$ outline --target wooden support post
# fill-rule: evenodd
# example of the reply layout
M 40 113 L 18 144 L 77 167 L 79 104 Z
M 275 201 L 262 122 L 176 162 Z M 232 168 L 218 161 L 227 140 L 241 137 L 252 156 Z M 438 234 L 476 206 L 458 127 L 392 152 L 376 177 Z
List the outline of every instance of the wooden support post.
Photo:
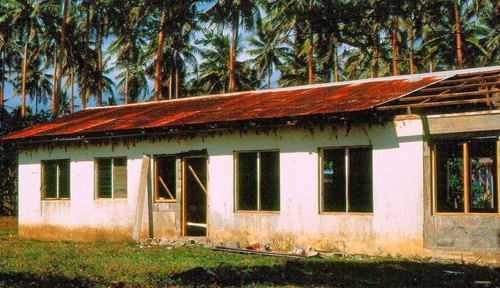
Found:
M 136 210 L 133 229 L 133 233 L 132 238 L 137 241 L 139 241 L 140 237 L 141 226 L 142 222 L 144 206 L 146 198 L 147 187 L 148 183 L 148 176 L 150 161 L 150 157 L 146 155 L 143 155 L 141 170 L 140 179 L 137 193 Z
M 153 188 L 153 180 L 151 176 L 151 169 L 147 169 L 147 179 L 148 183 L 147 187 L 148 203 L 148 210 L 149 238 L 154 238 L 153 207 L 154 198 L 153 191 L 152 186 Z M 150 162 L 150 157 L 148 157 L 148 162 Z M 149 166 L 152 167 L 151 163 Z

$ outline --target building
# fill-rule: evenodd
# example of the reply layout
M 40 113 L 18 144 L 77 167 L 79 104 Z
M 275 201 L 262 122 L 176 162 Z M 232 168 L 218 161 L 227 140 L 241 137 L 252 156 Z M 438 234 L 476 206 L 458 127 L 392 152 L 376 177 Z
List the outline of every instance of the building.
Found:
M 483 68 L 246 92 L 110 107 L 92 108 L 6 136 L 3 140 L 19 143 L 19 235 L 24 238 L 89 240 L 99 238 L 113 239 L 155 237 L 207 237 L 214 242 L 234 241 L 247 242 L 253 241 L 310 245 L 318 249 L 340 250 L 348 253 L 389 254 L 460 257 L 493 261 L 500 259 L 499 163 L 500 153 L 500 67 Z

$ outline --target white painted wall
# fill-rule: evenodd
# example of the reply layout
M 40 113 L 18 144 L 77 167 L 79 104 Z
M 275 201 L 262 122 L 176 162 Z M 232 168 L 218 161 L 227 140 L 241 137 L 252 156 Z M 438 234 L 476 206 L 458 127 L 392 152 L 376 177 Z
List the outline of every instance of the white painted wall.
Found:
M 127 147 L 95 146 L 76 148 L 31 151 L 20 154 L 19 211 L 20 233 L 29 238 L 30 228 L 51 225 L 66 228 L 70 231 L 84 227 L 95 229 L 115 229 L 127 234 L 132 227 L 142 154 L 174 154 L 191 150 L 207 149 L 209 157 L 208 170 L 208 213 L 209 237 L 214 241 L 225 241 L 229 240 L 283 243 L 292 241 L 297 244 L 312 245 L 318 249 L 335 247 L 350 253 L 396 253 L 409 254 L 423 248 L 423 196 L 422 127 L 419 119 L 402 119 L 382 126 L 363 125 L 349 130 L 327 128 L 323 131 L 317 130 L 313 133 L 293 127 L 280 129 L 269 133 L 228 134 L 200 139 L 179 139 L 167 141 L 143 142 Z M 371 144 L 373 150 L 374 212 L 369 214 L 319 213 L 319 168 L 318 149 L 324 147 L 345 147 Z M 279 149 L 280 153 L 281 191 L 281 210 L 277 212 L 234 212 L 233 153 L 237 151 Z M 128 156 L 128 199 L 94 199 L 94 157 Z M 71 201 L 40 201 L 40 160 L 71 158 Z M 65 234 L 56 236 L 65 239 Z

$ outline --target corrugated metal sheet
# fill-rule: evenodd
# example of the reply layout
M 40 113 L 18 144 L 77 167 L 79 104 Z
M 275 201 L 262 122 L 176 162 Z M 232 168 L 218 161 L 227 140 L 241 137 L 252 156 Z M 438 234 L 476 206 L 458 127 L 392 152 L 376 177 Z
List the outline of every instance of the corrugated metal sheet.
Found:
M 86 109 L 77 113 L 9 135 L 3 140 L 10 140 L 27 138 L 36 139 L 90 135 L 108 132 L 116 132 L 125 133 L 129 131 L 145 130 L 166 127 L 176 128 L 191 125 L 218 123 L 228 123 L 236 121 L 246 121 L 266 119 L 334 114 L 359 111 L 371 109 L 389 101 L 397 99 L 450 76 L 450 75 L 422 75 L 416 76 L 396 77 L 328 84 L 305 86 L 283 89 L 277 89 L 188 98 L 176 100 L 145 103 L 130 105 Z

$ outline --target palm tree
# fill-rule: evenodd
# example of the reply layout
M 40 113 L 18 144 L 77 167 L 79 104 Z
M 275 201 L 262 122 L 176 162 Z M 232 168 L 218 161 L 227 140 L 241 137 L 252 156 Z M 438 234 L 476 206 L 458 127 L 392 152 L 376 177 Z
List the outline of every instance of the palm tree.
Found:
M 158 44 L 156 60 L 155 75 L 154 90 L 155 88 L 155 100 L 159 100 L 163 99 L 162 87 L 162 72 L 161 70 L 163 62 L 163 56 L 164 52 L 163 50 L 167 25 L 167 3 L 163 0 L 161 7 L 161 14 L 160 27 L 158 37 Z
M 86 104 L 88 100 L 87 93 L 87 86 L 89 70 L 89 65 L 90 57 L 89 59 L 90 42 L 90 38 L 91 30 L 90 32 L 91 18 L 91 6 L 92 2 L 89 0 L 83 0 L 81 3 L 81 7 L 84 12 L 85 21 L 82 21 L 84 24 L 83 32 L 84 30 L 84 40 L 85 38 L 83 49 L 83 61 L 80 93 L 81 109 L 86 109 Z
M 151 10 L 148 6 L 140 5 L 134 5 L 130 2 L 126 2 L 117 7 L 119 13 L 115 13 L 116 17 L 113 30 L 115 35 L 113 40 L 108 48 L 108 57 L 116 56 L 115 69 L 121 70 L 117 76 L 118 81 L 117 87 L 124 96 L 124 103 L 134 103 L 141 99 L 144 99 L 149 93 L 146 71 L 148 58 L 142 47 L 147 46 L 147 35 L 143 31 L 147 25 L 149 20 L 148 16 Z
M 21 85 L 22 89 L 21 96 L 21 114 L 24 118 L 26 114 L 26 83 L 27 79 L 26 76 L 27 72 L 29 44 L 33 33 L 36 20 L 31 17 L 33 13 L 32 1 L 28 0 L 21 1 L 13 0 L 6 0 L 1 3 L 2 11 L 3 15 L 0 16 L 0 21 L 5 27 L 5 23 L 9 22 L 13 25 L 10 27 L 16 27 L 16 36 L 20 42 L 24 42 L 23 57 L 21 70 L 22 78 Z
M 157 100 L 165 98 L 167 83 L 169 83 L 169 94 L 172 94 L 173 87 L 181 87 L 177 84 L 174 84 L 173 75 L 181 75 L 178 72 L 182 61 L 175 61 L 180 60 L 179 55 L 173 55 L 174 51 L 178 50 L 179 47 L 184 46 L 179 44 L 179 39 L 183 42 L 189 39 L 196 26 L 196 5 L 199 0 L 189 0 L 175 1 L 171 0 L 162 3 L 160 7 L 161 17 L 157 19 L 159 21 L 151 21 L 160 29 L 152 27 L 151 30 L 158 31 L 157 39 L 150 39 L 150 51 L 155 47 L 154 78 L 154 84 L 155 94 L 154 98 Z M 156 4 L 151 7 L 154 9 L 158 8 Z M 168 82 L 164 76 L 168 76 Z
M 248 37 L 247 40 L 251 48 L 247 50 L 247 53 L 252 56 L 256 56 L 251 61 L 256 68 L 259 75 L 267 77 L 267 88 L 271 89 L 271 76 L 276 67 L 282 65 L 281 59 L 290 53 L 290 49 L 282 44 L 275 34 L 273 34 L 270 25 L 264 25 L 263 32 L 256 35 L 256 37 Z
M 229 24 L 231 33 L 229 65 L 229 91 L 235 91 L 237 85 L 236 82 L 236 62 L 239 43 L 237 42 L 240 40 L 239 33 L 240 26 L 250 31 L 254 31 L 256 29 L 260 29 L 261 25 L 261 17 L 259 8 L 256 4 L 256 1 L 248 0 L 215 0 L 215 4 L 205 12 L 210 16 L 212 22 L 223 27 L 225 24 Z
M 20 54 L 17 50 L 14 36 L 14 28 L 10 21 L 2 21 L 0 24 L 0 112 L 4 107 L 4 95 L 5 85 L 9 80 L 9 75 L 12 67 L 18 67 L 22 61 L 22 58 Z M 5 7 L 0 4 L 0 15 L 4 15 L 4 11 Z
M 26 97 L 30 92 L 35 93 L 36 97 L 33 95 L 29 96 L 33 98 L 44 97 L 46 96 L 37 92 L 29 85 L 34 85 L 40 81 L 36 79 L 42 79 L 40 69 L 42 69 L 43 55 L 50 50 L 48 43 L 50 42 L 54 25 L 54 18 L 50 11 L 53 3 L 49 1 L 44 2 L 36 0 L 23 0 L 21 1 L 7 0 L 0 4 L 4 13 L 0 17 L 0 23 L 10 22 L 14 30 L 14 34 L 18 42 L 23 44 L 15 45 L 22 48 L 22 52 L 23 58 L 20 70 L 21 77 L 17 77 L 21 87 L 21 114 L 26 116 Z M 28 78 L 33 76 L 35 79 Z M 28 71 L 31 69 L 36 71 Z
M 220 32 L 204 32 L 204 38 L 195 42 L 206 47 L 200 50 L 200 55 L 203 60 L 199 66 L 199 72 L 197 76 L 193 81 L 191 94 L 222 93 L 230 92 L 230 74 L 228 70 L 230 54 L 230 41 L 227 35 L 224 35 Z M 256 88 L 259 82 L 257 76 L 257 72 L 249 66 L 247 62 L 241 62 L 237 61 L 235 64 L 236 69 L 235 82 L 236 90 L 252 90 Z M 237 53 L 242 52 L 243 46 L 240 44 L 237 48 Z M 237 43 L 241 43 L 239 40 Z
M 58 106 L 60 97 L 61 89 L 61 82 L 63 75 L 63 65 L 66 57 L 66 51 L 65 44 L 67 41 L 66 37 L 67 37 L 66 31 L 68 14 L 68 10 L 69 0 L 63 0 L 61 4 L 62 5 L 61 12 L 62 10 L 61 29 L 59 47 L 59 52 L 57 64 L 59 66 L 55 69 L 58 71 L 57 80 L 57 84 L 55 89 L 56 93 L 55 97 L 53 97 L 52 102 L 52 113 L 54 119 L 58 116 Z
M 500 4 L 499 0 L 495 5 L 494 1 L 487 1 L 490 2 L 483 6 L 477 15 L 478 17 L 477 21 L 482 31 L 484 31 L 482 39 L 478 39 L 482 43 L 481 47 L 484 47 L 485 51 L 480 57 L 480 61 L 481 65 L 498 65 L 500 62 L 500 21 L 498 21 L 500 18 Z

